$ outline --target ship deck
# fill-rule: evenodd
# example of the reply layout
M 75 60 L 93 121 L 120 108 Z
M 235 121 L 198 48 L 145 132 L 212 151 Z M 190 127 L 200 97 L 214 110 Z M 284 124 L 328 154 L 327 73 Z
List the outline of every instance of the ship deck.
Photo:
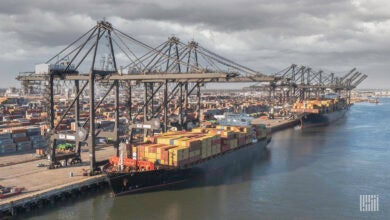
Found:
M 251 122 L 254 124 L 264 124 L 268 127 L 271 128 L 271 132 L 275 132 L 279 130 L 285 129 L 291 127 L 293 127 L 299 123 L 299 119 L 290 119 L 277 118 L 273 119 L 255 119 Z

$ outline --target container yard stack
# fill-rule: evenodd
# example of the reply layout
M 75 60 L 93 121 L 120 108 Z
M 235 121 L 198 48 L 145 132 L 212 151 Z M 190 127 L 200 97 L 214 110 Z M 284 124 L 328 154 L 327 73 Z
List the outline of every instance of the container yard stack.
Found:
M 33 149 L 42 149 L 46 148 L 47 144 L 45 139 L 41 134 L 41 128 L 39 127 L 29 127 L 25 130 L 27 130 L 27 134 L 30 139 L 31 140 Z
M 31 142 L 28 136 L 27 135 L 27 131 L 25 128 L 21 128 L 19 129 L 14 129 L 11 131 L 11 135 L 13 140 L 17 147 L 17 151 L 24 151 L 31 150 L 32 148 Z
M 2 133 L 0 133 L 0 153 L 9 153 L 17 151 L 19 152 L 28 151 L 34 149 L 43 149 L 47 146 L 45 138 L 41 134 L 41 128 L 37 126 L 26 126 L 22 127 L 4 129 Z
M 6 132 L 7 133 L 0 133 L 0 152 L 1 154 L 5 153 L 9 153 L 17 151 L 16 150 L 16 145 L 13 141 L 10 133 Z

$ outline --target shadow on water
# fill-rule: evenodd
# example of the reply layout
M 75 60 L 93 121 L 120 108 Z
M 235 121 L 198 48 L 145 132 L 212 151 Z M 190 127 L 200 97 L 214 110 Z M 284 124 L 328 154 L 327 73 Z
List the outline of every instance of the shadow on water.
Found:
M 41 219 L 40 216 L 50 216 L 46 219 L 81 219 L 79 213 L 75 213 L 75 211 L 71 208 L 76 204 L 84 204 L 90 202 L 88 201 L 93 201 L 97 198 L 101 198 L 102 197 L 106 198 L 110 198 L 110 190 L 107 188 L 103 189 L 100 189 L 88 191 L 81 194 L 76 194 L 66 198 L 58 200 L 54 203 L 49 203 L 42 207 L 37 209 L 32 209 L 31 211 L 22 213 L 9 219 L 28 219 L 32 218 Z M 97 210 L 92 210 L 90 211 L 94 212 Z M 58 214 L 58 210 L 62 210 L 59 212 Z M 56 215 L 54 216 L 51 215 Z
M 170 209 L 173 203 L 181 201 L 181 198 L 173 198 L 178 195 L 184 195 L 189 191 L 202 188 L 232 185 L 244 182 L 251 181 L 253 172 L 260 166 L 268 162 L 271 156 L 271 152 L 266 149 L 264 154 L 238 164 L 230 166 L 206 176 L 192 180 L 184 184 L 162 190 L 129 195 L 114 197 L 110 189 L 88 192 L 65 200 L 61 200 L 53 204 L 48 204 L 45 208 L 34 210 L 20 215 L 15 219 L 24 218 L 35 218 L 39 219 L 40 216 L 47 216 L 50 220 L 51 218 L 60 219 L 82 219 L 84 214 L 86 218 L 100 219 L 121 219 L 121 213 L 126 213 L 126 217 L 130 216 L 145 217 L 145 214 L 151 204 L 155 209 L 157 204 L 159 209 Z M 89 212 L 87 209 L 82 211 L 71 208 L 76 202 L 81 206 L 90 208 Z M 176 195 L 172 197 L 168 194 Z M 161 219 L 157 215 L 156 219 Z M 180 217 L 173 219 L 183 219 Z M 148 213 L 153 216 L 155 214 Z M 174 211 L 177 212 L 177 207 Z M 100 213 L 103 209 L 104 212 Z M 165 219 L 171 219 L 170 217 Z
M 254 171 L 269 161 L 271 157 L 271 151 L 267 148 L 262 155 L 257 156 L 252 159 L 246 161 L 242 161 L 233 165 L 226 167 L 225 168 L 208 174 L 193 180 L 180 185 L 173 188 L 173 190 L 182 190 L 190 188 L 196 188 L 213 186 L 228 185 L 240 183 L 253 180 L 255 178 L 253 175 Z

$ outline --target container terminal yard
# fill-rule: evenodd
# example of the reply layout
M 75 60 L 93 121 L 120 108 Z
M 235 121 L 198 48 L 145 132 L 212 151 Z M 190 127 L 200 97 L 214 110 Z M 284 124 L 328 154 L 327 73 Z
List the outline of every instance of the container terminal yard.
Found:
M 35 70 L 21 73 L 15 78 L 21 82 L 21 89 L 17 91 L 8 91 L 6 95 L 0 99 L 1 106 L 0 145 L 0 185 L 11 192 L 4 192 L 0 198 L 0 217 L 14 215 L 81 192 L 106 186 L 108 182 L 106 175 L 102 171 L 102 167 L 107 164 L 111 156 L 119 156 L 122 143 L 130 150 L 134 142 L 141 142 L 151 136 L 172 131 L 189 131 L 194 128 L 201 127 L 206 128 L 212 126 L 216 120 L 215 116 L 230 112 L 247 114 L 253 117 L 253 124 L 264 125 L 273 132 L 300 124 L 303 119 L 316 112 L 320 114 L 328 114 L 350 106 L 353 101 L 365 101 L 360 97 L 352 98 L 352 91 L 368 77 L 355 68 L 341 75 L 294 64 L 274 74 L 264 74 L 219 55 L 203 47 L 194 41 L 183 43 L 176 37 L 169 37 L 167 41 L 156 47 L 150 46 L 117 29 L 107 21 L 99 21 L 97 24 L 49 60 L 35 66 Z M 231 85 L 237 83 L 249 85 L 241 89 L 214 89 L 214 85 Z M 330 93 L 335 97 L 344 97 L 345 101 L 323 100 Z M 118 63 L 118 53 L 127 58 L 126 62 Z M 238 137 L 232 140 L 239 141 Z

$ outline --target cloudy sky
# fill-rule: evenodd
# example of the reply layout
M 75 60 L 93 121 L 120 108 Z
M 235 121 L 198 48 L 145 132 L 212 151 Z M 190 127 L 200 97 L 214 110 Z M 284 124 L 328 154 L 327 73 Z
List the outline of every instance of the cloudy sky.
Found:
M 19 84 L 14 78 L 20 72 L 33 70 L 35 64 L 44 62 L 72 41 L 95 25 L 97 20 L 104 18 L 126 33 L 152 46 L 157 46 L 173 35 L 178 37 L 184 42 L 194 39 L 207 48 L 233 60 L 264 73 L 274 73 L 294 63 L 341 74 L 345 73 L 354 67 L 370 77 L 359 87 L 364 88 L 390 88 L 389 62 L 390 52 L 390 1 L 382 0 L 303 0 L 296 1 L 288 0 L 226 0 L 222 1 L 146 0 L 133 1 L 117 0 L 108 1 L 98 0 L 71 0 L 63 1 L 41 0 L 0 0 L 0 87 Z

